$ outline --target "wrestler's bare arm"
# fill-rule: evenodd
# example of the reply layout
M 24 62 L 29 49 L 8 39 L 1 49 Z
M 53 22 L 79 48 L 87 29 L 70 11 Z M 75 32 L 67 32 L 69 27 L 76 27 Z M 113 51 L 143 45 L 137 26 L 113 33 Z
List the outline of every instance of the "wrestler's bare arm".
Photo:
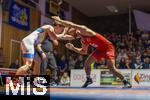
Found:
M 72 35 L 68 35 L 68 33 L 73 32 L 75 31 L 70 31 L 70 28 L 69 27 L 65 27 L 63 32 L 60 34 L 56 35 L 58 39 L 65 40 L 71 40 L 75 39 Z
M 46 29 L 49 36 L 50 36 L 51 40 L 57 40 L 57 37 L 53 27 L 51 26 L 50 26 Z
M 68 31 L 69 27 L 65 27 L 62 33 L 60 34 L 56 34 L 56 35 L 58 39 L 62 39 L 62 38 Z
M 72 22 L 60 19 L 58 16 L 52 16 L 52 20 L 53 19 L 57 22 L 58 20 L 59 24 L 61 24 L 68 27 L 72 27 L 76 29 L 81 30 L 83 32 L 84 31 L 83 35 L 85 32 L 90 33 L 91 36 L 96 34 L 95 33 L 95 32 L 87 27 L 83 25 L 79 25 Z M 81 32 L 81 34 L 82 34 L 82 33 Z M 89 34 L 88 35 L 89 37 Z
M 72 22 L 60 19 L 58 16 L 52 16 L 52 20 L 53 18 L 54 20 L 59 22 L 61 24 L 65 26 L 76 28 L 81 29 L 86 29 L 84 30 L 88 29 L 83 25 L 79 25 Z
M 41 47 L 41 43 L 38 43 L 36 47 L 38 52 L 39 52 L 43 51 Z
M 74 45 L 70 43 L 67 43 L 66 46 L 67 48 L 77 53 L 81 54 L 86 55 L 88 50 L 89 44 L 83 44 L 82 42 L 82 47 L 80 48 L 74 47 Z

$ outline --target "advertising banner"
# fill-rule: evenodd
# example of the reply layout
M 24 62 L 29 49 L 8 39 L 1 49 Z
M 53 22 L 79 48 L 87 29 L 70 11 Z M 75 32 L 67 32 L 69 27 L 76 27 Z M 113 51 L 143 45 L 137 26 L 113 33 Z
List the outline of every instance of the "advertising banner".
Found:
M 83 85 L 86 80 L 86 75 L 84 70 L 71 70 L 71 86 L 77 87 L 81 87 Z M 100 79 L 100 73 L 99 75 L 100 71 L 101 70 L 92 70 L 91 75 L 91 76 L 93 80 L 93 84 L 89 85 L 89 87 L 96 87 L 100 85 L 99 83 Z
M 122 85 L 122 81 L 117 77 L 114 75 L 108 70 L 101 70 L 100 73 L 100 86 L 119 86 L 117 85 L 121 86 Z M 125 70 L 120 70 L 129 82 L 130 80 L 131 82 L 131 70 L 123 69 Z
M 121 80 L 110 72 L 109 70 L 105 69 L 98 70 L 98 69 L 96 70 L 92 70 L 91 76 L 94 82 L 94 83 L 89 86 L 93 87 L 97 87 L 99 86 L 103 87 L 107 86 L 110 87 L 121 86 L 123 85 Z M 133 70 L 127 69 L 123 69 L 119 71 L 125 76 L 125 77 L 130 83 L 131 81 L 132 86 L 135 87 L 150 87 L 150 69 L 139 69 L 139 70 L 137 69 Z M 71 73 L 71 86 L 82 86 L 84 83 L 86 79 L 85 71 L 83 70 L 72 70 Z
M 29 30 L 30 26 L 30 17 L 29 19 L 30 15 L 30 9 L 27 7 L 25 7 L 13 1 L 12 1 L 10 6 L 9 15 L 9 24 L 10 24 L 18 28 L 26 30 Z
M 136 87 L 150 87 L 150 69 L 144 69 L 146 70 L 142 69 L 143 70 L 139 69 L 141 70 L 133 70 L 132 73 L 132 85 Z

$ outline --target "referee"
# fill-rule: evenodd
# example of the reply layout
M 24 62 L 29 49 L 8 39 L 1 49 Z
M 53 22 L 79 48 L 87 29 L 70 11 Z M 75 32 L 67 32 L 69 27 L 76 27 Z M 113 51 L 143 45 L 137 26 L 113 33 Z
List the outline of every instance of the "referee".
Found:
M 45 40 L 40 44 L 37 45 L 37 50 L 42 62 L 41 63 L 41 67 L 42 69 L 41 73 L 42 75 L 46 75 L 46 71 L 47 67 L 52 69 L 52 74 L 51 81 L 52 85 L 55 85 L 57 82 L 57 78 L 58 80 L 57 75 L 57 68 L 58 70 L 55 58 L 53 52 L 53 45 L 57 46 L 58 45 L 58 41 L 56 40 L 52 40 L 47 36 Z M 38 50 L 38 48 L 39 46 L 42 50 L 42 52 Z

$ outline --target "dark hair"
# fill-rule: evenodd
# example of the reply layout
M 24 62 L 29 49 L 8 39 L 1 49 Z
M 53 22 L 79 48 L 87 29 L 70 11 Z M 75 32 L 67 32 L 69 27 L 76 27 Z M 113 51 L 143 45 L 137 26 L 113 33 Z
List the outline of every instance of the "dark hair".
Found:
M 78 36 L 76 32 L 74 34 L 73 32 L 73 36 L 76 40 L 77 39 L 77 35 Z
M 56 22 L 54 22 L 53 21 L 52 26 L 56 27 L 54 26 L 57 26 Z

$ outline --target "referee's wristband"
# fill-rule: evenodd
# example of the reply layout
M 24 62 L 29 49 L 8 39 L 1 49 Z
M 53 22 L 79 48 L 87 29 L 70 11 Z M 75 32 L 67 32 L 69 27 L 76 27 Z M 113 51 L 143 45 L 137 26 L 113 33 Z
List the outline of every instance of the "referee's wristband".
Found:
M 40 54 L 43 54 L 45 52 L 41 51 L 40 50 Z

